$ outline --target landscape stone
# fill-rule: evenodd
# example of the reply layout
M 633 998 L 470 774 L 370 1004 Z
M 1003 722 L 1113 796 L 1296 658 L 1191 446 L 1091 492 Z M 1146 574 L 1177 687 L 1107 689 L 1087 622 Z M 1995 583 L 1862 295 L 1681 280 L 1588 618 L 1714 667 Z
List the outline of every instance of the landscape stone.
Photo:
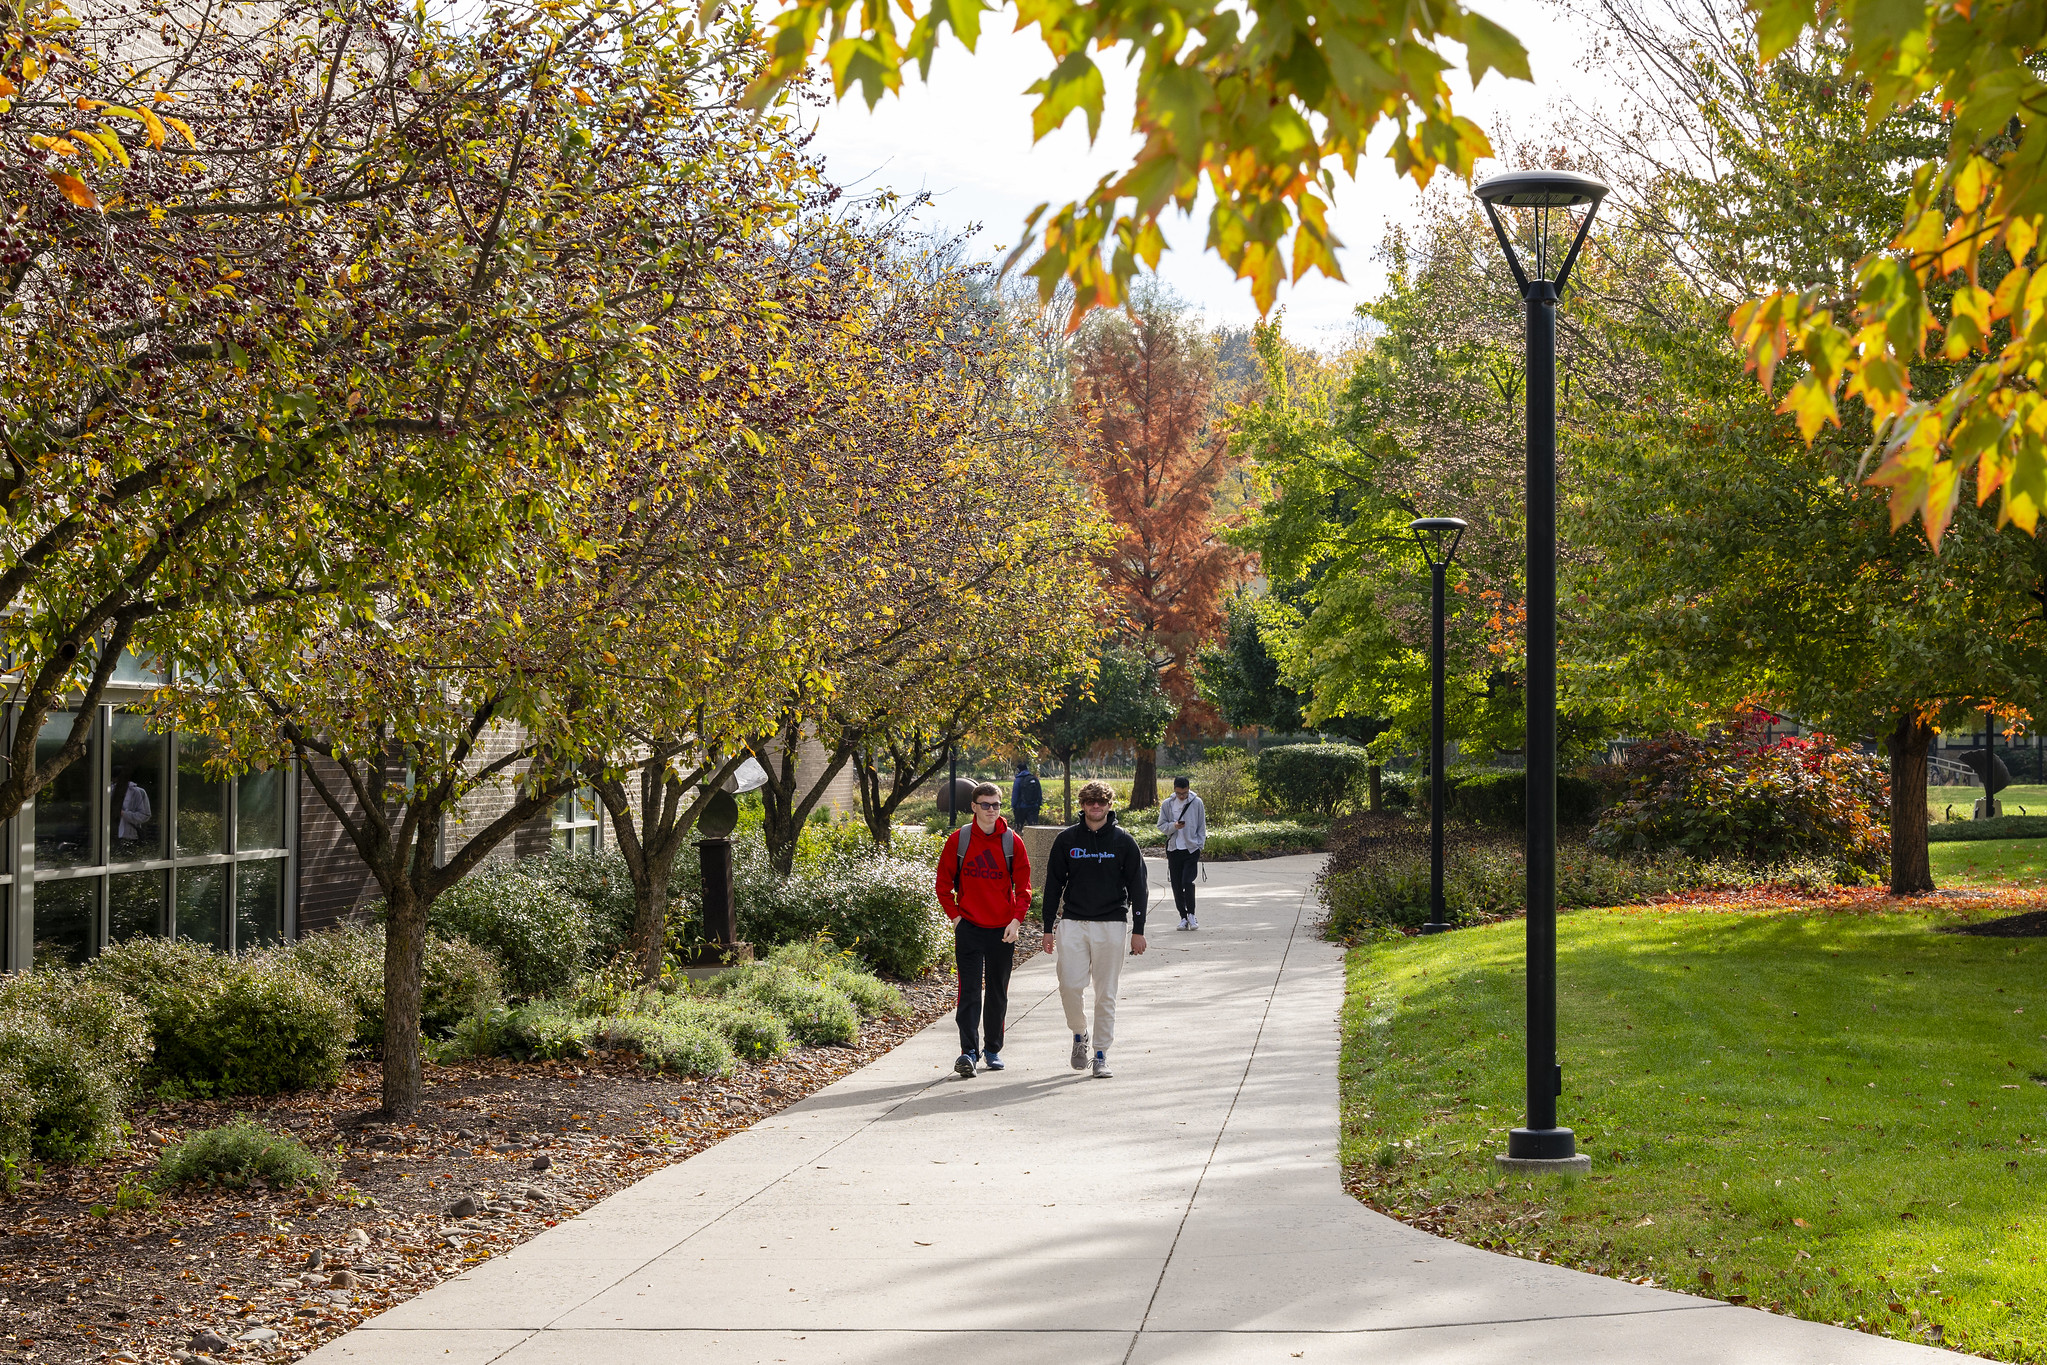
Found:
M 464 1219 L 472 1217 L 478 1212 L 478 1203 L 471 1197 L 465 1195 L 456 1201 L 447 1211 L 447 1216 L 454 1219 Z

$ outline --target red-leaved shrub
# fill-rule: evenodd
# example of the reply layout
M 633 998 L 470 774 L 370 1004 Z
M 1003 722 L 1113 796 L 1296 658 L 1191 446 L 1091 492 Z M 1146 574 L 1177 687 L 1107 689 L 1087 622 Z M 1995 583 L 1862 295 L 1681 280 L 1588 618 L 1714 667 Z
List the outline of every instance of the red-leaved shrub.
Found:
M 1593 847 L 1608 851 L 1678 850 L 1701 857 L 1732 856 L 1767 862 L 1795 856 L 1829 857 L 1871 872 L 1882 872 L 1889 857 L 1887 772 L 1879 759 L 1818 735 L 1757 743 L 1742 737 L 1669 736 L 1635 745 L 1624 760 L 1629 782 L 1625 797 L 1602 817 L 1588 838 Z

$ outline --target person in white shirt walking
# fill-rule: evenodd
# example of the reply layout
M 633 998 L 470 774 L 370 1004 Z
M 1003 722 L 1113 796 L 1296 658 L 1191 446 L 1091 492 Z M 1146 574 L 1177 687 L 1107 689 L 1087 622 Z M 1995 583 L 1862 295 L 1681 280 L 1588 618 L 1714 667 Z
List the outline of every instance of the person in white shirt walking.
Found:
M 1198 930 L 1195 899 L 1195 881 L 1206 836 L 1205 806 L 1200 796 L 1192 791 L 1190 778 L 1183 776 L 1175 777 L 1173 796 L 1161 804 L 1157 825 L 1167 836 L 1167 857 L 1170 883 L 1182 930 Z

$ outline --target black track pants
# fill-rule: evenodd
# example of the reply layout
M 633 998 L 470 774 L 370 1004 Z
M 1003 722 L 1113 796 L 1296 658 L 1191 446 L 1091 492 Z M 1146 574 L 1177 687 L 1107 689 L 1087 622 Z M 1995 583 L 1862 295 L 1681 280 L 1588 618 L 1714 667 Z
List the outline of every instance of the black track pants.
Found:
M 1007 1007 L 1007 993 L 1014 962 L 1015 944 L 1002 942 L 1003 929 L 981 926 L 961 917 L 955 924 L 955 942 L 959 984 L 957 1018 L 962 1052 L 999 1052 L 1003 1046 Z M 985 1038 L 985 1049 L 977 1041 L 977 1034 Z

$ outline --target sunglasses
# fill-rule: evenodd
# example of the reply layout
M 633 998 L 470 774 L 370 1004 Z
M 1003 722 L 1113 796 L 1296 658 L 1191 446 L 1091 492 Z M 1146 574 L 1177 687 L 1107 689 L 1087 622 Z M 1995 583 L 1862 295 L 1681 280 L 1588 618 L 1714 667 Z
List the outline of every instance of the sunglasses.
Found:
M 1110 802 L 1098 798 L 1081 800 L 1082 806 L 1108 806 Z
M 992 810 L 999 809 L 999 802 L 993 801 L 977 801 L 973 803 L 976 809 Z

